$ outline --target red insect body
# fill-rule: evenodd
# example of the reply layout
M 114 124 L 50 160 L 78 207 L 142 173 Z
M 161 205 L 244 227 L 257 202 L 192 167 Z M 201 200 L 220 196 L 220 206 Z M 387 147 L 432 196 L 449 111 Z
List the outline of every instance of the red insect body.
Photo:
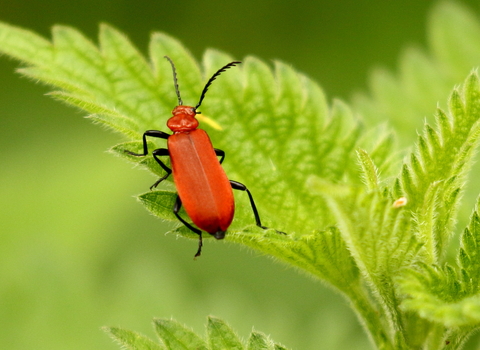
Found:
M 188 215 L 196 226 L 220 239 L 224 237 L 225 232 L 232 222 L 234 214 L 234 200 L 232 187 L 216 155 L 211 142 L 205 130 L 197 129 L 199 123 L 195 118 L 195 108 L 187 106 L 178 106 L 172 111 L 173 117 L 168 120 L 167 125 L 174 133 L 167 139 L 174 181 L 183 206 Z
M 143 153 L 125 152 L 134 156 L 146 156 L 148 152 L 148 146 L 146 137 L 155 137 L 167 140 L 168 149 L 162 148 L 155 149 L 152 153 L 156 161 L 167 173 L 150 187 L 151 190 L 173 173 L 174 181 L 178 192 L 178 196 L 173 207 L 173 212 L 184 225 L 199 236 L 198 250 L 194 257 L 200 256 L 202 248 L 202 230 L 212 235 L 217 239 L 223 239 L 227 230 L 233 219 L 235 206 L 233 193 L 232 189 L 245 191 L 248 195 L 257 226 L 263 229 L 268 229 L 262 225 L 251 193 L 246 186 L 239 182 L 228 179 L 220 163 L 218 156 L 224 158 L 225 154 L 222 150 L 214 149 L 206 132 L 198 128 L 199 122 L 195 117 L 208 89 L 211 83 L 223 72 L 241 62 L 235 61 L 224 66 L 215 73 L 207 82 L 201 94 L 199 102 L 196 107 L 184 106 L 179 91 L 174 64 L 168 56 L 164 56 L 172 65 L 174 84 L 179 104 L 172 112 L 173 116 L 168 120 L 167 125 L 172 131 L 172 136 L 160 130 L 147 130 L 143 135 Z M 194 227 L 179 215 L 179 211 L 182 205 L 190 218 L 198 228 Z M 171 168 L 159 158 L 165 156 L 170 156 Z

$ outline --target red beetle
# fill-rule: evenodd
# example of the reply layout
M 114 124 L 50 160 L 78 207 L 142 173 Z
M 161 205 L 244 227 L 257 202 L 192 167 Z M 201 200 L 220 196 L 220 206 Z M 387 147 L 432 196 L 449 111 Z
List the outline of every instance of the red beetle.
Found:
M 146 136 L 167 139 L 168 149 L 163 148 L 155 149 L 152 153 L 153 157 L 167 173 L 152 185 L 150 189 L 155 187 L 173 172 L 174 182 L 178 192 L 173 211 L 177 218 L 188 228 L 199 235 L 199 241 L 198 250 L 194 257 L 200 256 L 202 248 L 202 230 L 212 235 L 217 239 L 223 239 L 226 231 L 232 222 L 234 214 L 234 198 L 232 189 L 247 191 L 257 226 L 266 229 L 261 223 L 252 195 L 245 185 L 228 179 L 221 165 L 225 157 L 225 152 L 214 148 L 206 132 L 198 127 L 199 123 L 195 116 L 201 113 L 197 110 L 201 104 L 210 85 L 221 73 L 241 62 L 233 61 L 220 69 L 209 79 L 204 88 L 198 103 L 195 107 L 184 106 L 179 92 L 175 67 L 171 59 L 165 56 L 172 66 L 174 83 L 179 105 L 172 112 L 173 116 L 167 122 L 168 128 L 172 130 L 173 135 L 157 130 L 148 130 L 143 135 L 143 153 L 139 154 L 128 151 L 125 152 L 135 156 L 146 156 L 148 152 Z M 198 228 L 193 226 L 182 218 L 179 214 L 182 203 L 189 217 Z M 171 161 L 171 169 L 158 158 L 162 156 L 169 156 Z

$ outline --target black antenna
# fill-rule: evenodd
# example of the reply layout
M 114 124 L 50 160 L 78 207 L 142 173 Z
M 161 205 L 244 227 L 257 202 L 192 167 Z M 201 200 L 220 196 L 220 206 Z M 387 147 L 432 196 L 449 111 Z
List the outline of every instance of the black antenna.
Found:
M 177 80 L 177 76 L 175 66 L 173 62 L 168 56 L 164 56 L 170 63 L 172 67 L 174 84 L 176 93 L 178 98 L 178 101 L 179 105 L 183 105 L 183 103 L 180 95 L 179 88 Z
M 234 66 L 241 63 L 240 61 L 235 61 L 226 65 L 217 71 L 209 80 L 206 84 L 203 90 L 199 101 L 195 108 L 195 110 L 198 109 L 202 102 L 208 89 L 208 88 L 211 84 L 221 73 Z

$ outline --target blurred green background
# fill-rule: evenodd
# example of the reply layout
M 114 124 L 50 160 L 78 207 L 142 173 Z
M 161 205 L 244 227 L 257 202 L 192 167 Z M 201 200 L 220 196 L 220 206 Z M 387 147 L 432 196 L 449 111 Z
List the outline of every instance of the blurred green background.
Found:
M 105 131 L 82 118 L 85 114 L 43 96 L 50 90 L 12 73 L 19 64 L 4 58 L 0 60 L 0 149 L 0 349 L 18 350 L 22 349 L 118 349 L 100 329 L 102 325 L 119 326 L 154 336 L 150 323 L 153 317 L 173 317 L 201 332 L 209 314 L 225 319 L 245 338 L 253 327 L 294 349 L 370 349 L 369 343 L 345 301 L 320 283 L 239 246 L 207 241 L 202 258 L 192 261 L 196 243 L 164 234 L 168 227 L 145 211 L 132 196 L 145 191 L 154 179 L 104 151 L 123 139 Z M 240 2 L 213 0 L 202 1 L 86 0 L 80 2 L 24 0 L 0 0 L 0 20 L 32 29 L 48 37 L 51 25 L 59 23 L 75 26 L 92 38 L 96 39 L 99 22 L 108 22 L 126 33 L 145 53 L 150 32 L 158 29 L 177 37 L 199 58 L 207 46 L 221 49 L 240 59 L 251 53 L 265 60 L 280 59 L 311 76 L 323 86 L 329 98 L 338 97 L 348 100 L 353 92 L 366 89 L 369 69 L 379 65 L 394 69 L 401 49 L 412 44 L 424 46 L 427 14 L 435 2 L 412 0 L 396 1 L 286 1 L 244 0 Z M 480 14 L 480 2 L 462 1 Z M 472 338 L 471 347 L 479 342 Z

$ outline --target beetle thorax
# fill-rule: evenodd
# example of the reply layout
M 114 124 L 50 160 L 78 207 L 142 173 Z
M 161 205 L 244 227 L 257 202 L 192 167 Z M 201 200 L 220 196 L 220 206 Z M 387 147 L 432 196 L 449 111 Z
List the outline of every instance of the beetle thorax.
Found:
M 195 118 L 196 114 L 195 108 L 189 106 L 185 106 L 181 105 L 174 108 L 172 112 L 173 116 L 167 122 L 167 126 L 174 132 L 186 132 L 195 130 L 199 124 L 198 120 Z

